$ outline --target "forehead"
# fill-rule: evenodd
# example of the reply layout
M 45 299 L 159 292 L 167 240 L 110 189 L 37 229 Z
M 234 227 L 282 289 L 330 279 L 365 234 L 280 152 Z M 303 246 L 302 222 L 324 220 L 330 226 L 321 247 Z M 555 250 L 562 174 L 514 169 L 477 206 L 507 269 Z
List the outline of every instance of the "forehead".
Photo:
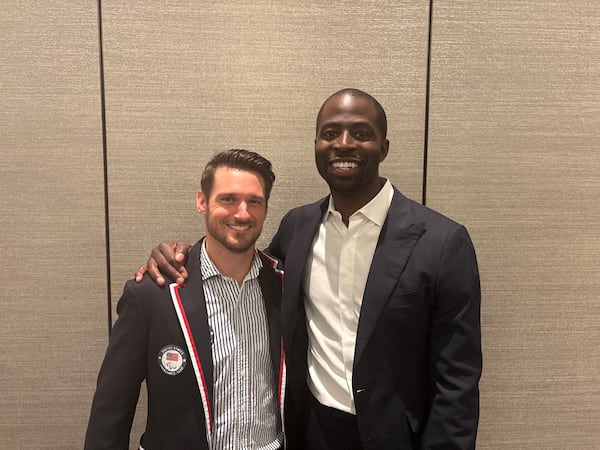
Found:
M 374 125 L 377 121 L 377 111 L 375 107 L 368 98 L 343 94 L 345 95 L 336 96 L 328 100 L 325 104 L 321 113 L 319 126 L 324 123 L 336 122 L 338 121 L 349 120 L 370 122 Z
M 264 196 L 264 181 L 260 175 L 252 171 L 224 166 L 219 166 L 215 171 L 212 191 L 212 195 L 234 194 L 239 195 Z

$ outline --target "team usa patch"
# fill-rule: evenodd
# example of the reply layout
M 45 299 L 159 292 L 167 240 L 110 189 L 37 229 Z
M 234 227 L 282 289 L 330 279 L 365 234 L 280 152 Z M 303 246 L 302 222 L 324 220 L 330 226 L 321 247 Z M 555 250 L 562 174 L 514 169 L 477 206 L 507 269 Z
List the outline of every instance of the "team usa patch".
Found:
M 187 363 L 187 356 L 183 349 L 174 345 L 168 345 L 161 349 L 158 354 L 158 363 L 163 372 L 168 375 L 173 376 L 177 375 L 183 371 Z

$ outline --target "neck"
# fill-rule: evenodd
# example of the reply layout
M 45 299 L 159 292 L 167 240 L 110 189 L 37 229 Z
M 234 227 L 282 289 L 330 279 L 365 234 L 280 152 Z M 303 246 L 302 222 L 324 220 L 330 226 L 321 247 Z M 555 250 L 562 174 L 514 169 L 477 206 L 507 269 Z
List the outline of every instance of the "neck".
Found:
M 349 222 L 349 217 L 368 203 L 377 195 L 385 184 L 386 180 L 383 178 L 378 178 L 377 182 L 372 184 L 370 187 L 357 194 L 356 192 L 335 191 L 331 190 L 331 195 L 336 212 L 337 211 L 341 214 L 343 222 L 348 226 Z
M 240 287 L 250 269 L 254 256 L 254 247 L 242 253 L 237 253 L 227 249 L 218 243 L 212 240 L 207 237 L 206 242 L 206 250 L 208 255 L 213 263 L 222 275 L 235 279 Z

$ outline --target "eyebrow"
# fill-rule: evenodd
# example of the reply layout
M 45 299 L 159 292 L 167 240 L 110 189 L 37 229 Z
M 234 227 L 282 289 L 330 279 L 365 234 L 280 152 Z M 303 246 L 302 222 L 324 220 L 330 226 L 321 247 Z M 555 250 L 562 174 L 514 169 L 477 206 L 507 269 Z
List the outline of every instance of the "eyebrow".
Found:
M 351 121 L 350 126 L 351 128 L 362 127 L 366 127 L 374 129 L 377 129 L 376 125 L 372 124 L 370 121 L 364 120 L 360 120 L 356 121 Z M 337 127 L 341 126 L 341 123 L 346 121 L 328 121 L 321 124 L 320 123 L 319 130 L 324 128 L 331 127 Z
M 243 196 L 245 196 L 245 194 L 238 193 L 232 192 L 224 192 L 220 193 L 215 193 L 215 197 L 218 198 L 225 196 L 235 197 L 237 198 Z M 264 194 L 262 195 L 250 195 L 249 198 L 252 199 L 256 199 L 265 200 L 265 198 Z

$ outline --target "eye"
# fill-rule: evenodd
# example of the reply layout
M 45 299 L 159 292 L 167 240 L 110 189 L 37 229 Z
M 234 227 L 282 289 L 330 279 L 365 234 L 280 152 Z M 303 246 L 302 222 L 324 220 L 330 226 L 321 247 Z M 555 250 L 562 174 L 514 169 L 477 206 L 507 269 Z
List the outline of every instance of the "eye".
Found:
M 354 134 L 355 138 L 362 141 L 368 140 L 372 137 L 372 133 L 370 131 L 366 130 L 357 130 Z
M 251 199 L 249 202 L 250 205 L 259 207 L 263 205 L 264 203 L 262 199 L 258 198 L 254 199 Z
M 331 140 L 338 136 L 338 132 L 336 130 L 332 129 L 325 129 L 321 131 L 320 137 L 323 139 L 327 140 Z

